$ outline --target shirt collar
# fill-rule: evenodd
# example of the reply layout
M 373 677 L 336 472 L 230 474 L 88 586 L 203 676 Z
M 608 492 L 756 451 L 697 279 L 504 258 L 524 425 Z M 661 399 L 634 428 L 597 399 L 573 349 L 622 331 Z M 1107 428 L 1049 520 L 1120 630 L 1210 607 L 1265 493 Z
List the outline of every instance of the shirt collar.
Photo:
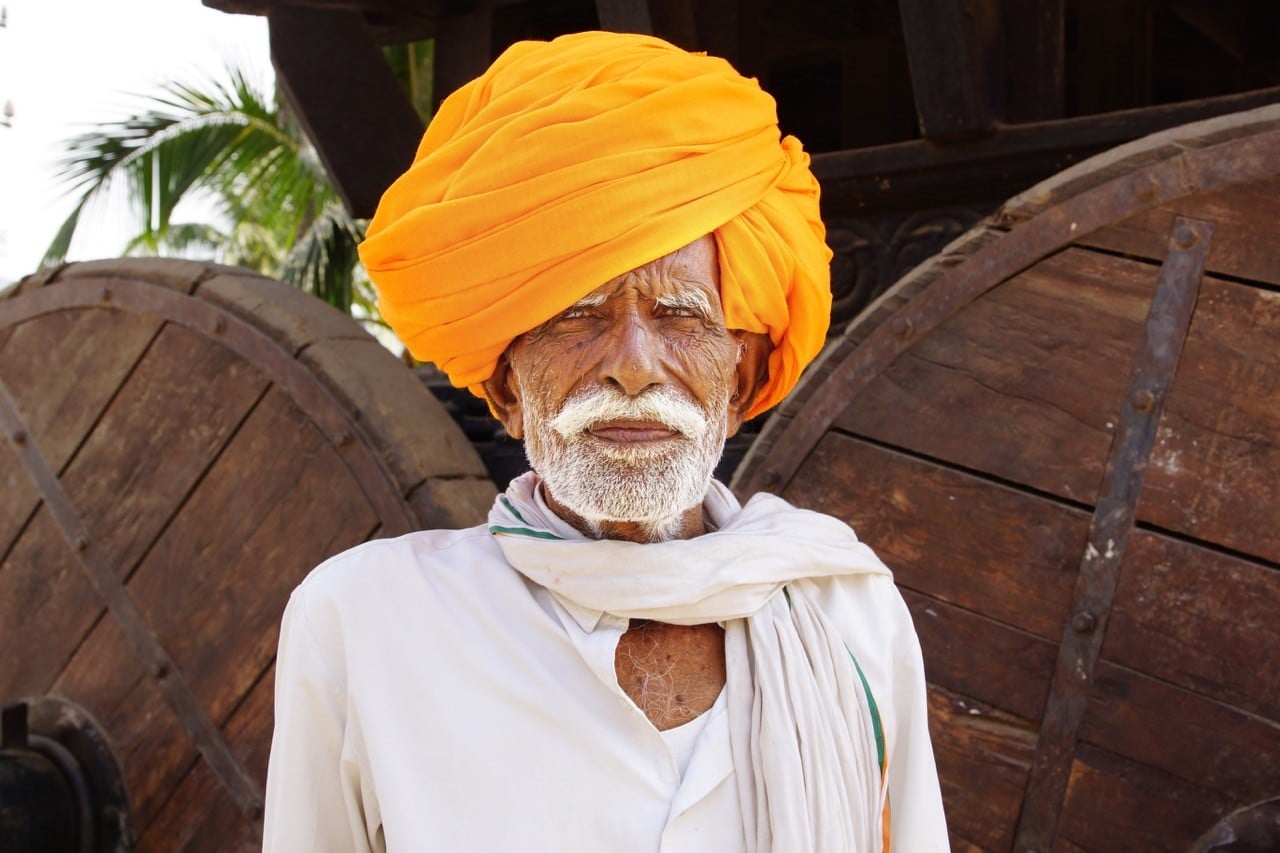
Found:
M 550 590 L 552 596 L 586 633 L 591 633 L 595 631 L 606 614 L 605 611 L 587 607 L 576 603 L 569 599 L 561 596 Z

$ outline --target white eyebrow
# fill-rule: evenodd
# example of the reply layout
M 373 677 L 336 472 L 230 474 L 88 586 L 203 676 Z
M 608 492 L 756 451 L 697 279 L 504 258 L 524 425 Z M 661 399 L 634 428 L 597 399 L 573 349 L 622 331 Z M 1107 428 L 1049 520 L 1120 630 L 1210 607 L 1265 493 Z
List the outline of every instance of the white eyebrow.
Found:
M 595 307 L 604 303 L 608 296 L 603 292 L 594 292 L 582 298 L 565 310 L 571 310 L 579 308 Z
M 711 307 L 706 295 L 698 290 L 689 289 L 674 293 L 661 295 L 654 301 L 661 306 L 671 308 L 682 308 L 693 309 L 705 316 L 711 316 Z

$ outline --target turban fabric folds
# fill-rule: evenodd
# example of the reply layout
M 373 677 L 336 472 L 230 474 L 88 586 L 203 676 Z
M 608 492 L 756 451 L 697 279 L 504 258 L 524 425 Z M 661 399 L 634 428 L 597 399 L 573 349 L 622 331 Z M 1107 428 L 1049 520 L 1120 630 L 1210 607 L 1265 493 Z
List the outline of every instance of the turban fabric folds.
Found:
M 384 194 L 359 253 L 377 290 L 382 315 L 417 359 L 438 363 L 454 384 L 479 393 L 512 339 L 550 319 L 606 282 L 712 233 L 717 243 L 723 308 L 728 328 L 770 335 L 769 380 L 749 417 L 781 401 L 823 344 L 830 312 L 829 252 L 818 210 L 818 186 L 798 140 L 780 136 L 773 99 L 721 59 L 690 53 L 648 36 L 595 32 L 514 44 L 481 76 L 446 98 L 425 134 L 412 165 Z

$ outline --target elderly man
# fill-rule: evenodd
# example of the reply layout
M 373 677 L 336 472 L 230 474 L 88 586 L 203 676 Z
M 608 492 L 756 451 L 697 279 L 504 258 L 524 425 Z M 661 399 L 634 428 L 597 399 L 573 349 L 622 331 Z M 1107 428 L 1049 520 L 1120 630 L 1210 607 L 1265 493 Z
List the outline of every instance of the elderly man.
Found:
M 524 440 L 531 469 L 497 499 L 486 526 L 369 542 L 323 564 L 296 590 L 285 615 L 277 671 L 276 727 L 269 774 L 266 846 L 269 850 L 826 851 L 945 851 L 947 839 L 928 731 L 919 645 L 888 570 L 845 524 L 762 493 L 743 506 L 711 476 L 727 435 L 784 396 L 822 344 L 831 299 L 816 185 L 798 141 L 779 137 L 773 100 L 723 62 L 641 36 L 588 33 L 510 47 L 483 76 L 449 97 L 428 129 L 412 168 L 386 192 L 362 250 L 385 316 L 413 352 L 485 398 L 510 435 Z

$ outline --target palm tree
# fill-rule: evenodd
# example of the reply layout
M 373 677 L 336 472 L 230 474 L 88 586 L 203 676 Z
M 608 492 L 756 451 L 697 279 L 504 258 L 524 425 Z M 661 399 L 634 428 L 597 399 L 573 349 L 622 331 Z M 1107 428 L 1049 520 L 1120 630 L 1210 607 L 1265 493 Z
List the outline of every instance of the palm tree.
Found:
M 66 142 L 66 154 L 59 164 L 70 193 L 79 193 L 74 207 L 47 250 L 42 267 L 62 262 L 91 201 L 106 197 L 113 185 L 123 183 L 130 201 L 136 230 L 124 254 L 200 257 L 248 267 L 295 284 L 346 312 L 375 318 L 371 288 L 354 252 L 367 224 L 348 215 L 305 134 L 273 97 L 254 86 L 240 70 L 229 68 L 226 82 L 170 83 L 148 101 L 144 110 L 123 120 L 103 124 Z M 174 220 L 174 215 L 183 199 L 203 196 L 228 226 Z

